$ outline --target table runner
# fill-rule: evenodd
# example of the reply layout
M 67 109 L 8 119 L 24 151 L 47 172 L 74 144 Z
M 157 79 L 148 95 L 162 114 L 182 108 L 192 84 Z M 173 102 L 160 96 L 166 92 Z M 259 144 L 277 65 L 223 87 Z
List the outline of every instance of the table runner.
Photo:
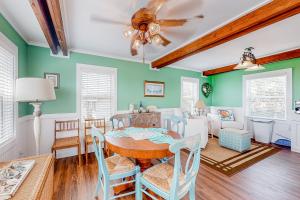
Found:
M 130 137 L 136 140 L 140 140 L 147 139 L 153 142 L 153 143 L 160 144 L 165 143 L 169 144 L 173 144 L 175 141 L 175 139 L 165 133 L 169 132 L 166 130 L 168 129 L 160 128 L 138 128 L 131 127 L 121 130 L 110 131 L 105 134 L 106 136 L 115 137 Z

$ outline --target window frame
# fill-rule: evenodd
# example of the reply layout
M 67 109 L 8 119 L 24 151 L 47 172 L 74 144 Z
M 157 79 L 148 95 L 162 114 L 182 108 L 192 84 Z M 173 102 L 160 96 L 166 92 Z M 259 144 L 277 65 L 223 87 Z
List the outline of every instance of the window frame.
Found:
M 15 99 L 16 93 L 16 79 L 18 79 L 18 47 L 8 38 L 2 33 L 0 31 L 0 46 L 14 55 L 14 72 L 13 91 L 13 109 L 14 107 L 13 116 L 13 130 L 12 137 L 4 141 L 0 142 L 0 152 L 5 152 L 7 148 L 8 148 L 16 142 L 17 134 L 17 120 L 19 119 L 18 112 L 18 101 L 17 103 Z
M 200 94 L 199 90 L 200 86 L 199 83 L 199 79 L 197 78 L 188 77 L 182 76 L 181 79 L 181 87 L 180 102 L 180 107 L 182 110 L 183 106 L 183 83 L 185 80 L 188 81 L 192 82 L 196 82 L 197 87 L 196 92 L 197 93 L 196 96 L 196 101 L 199 100 L 199 92 Z M 192 113 L 195 111 L 191 110 L 191 114 Z
M 283 121 L 290 120 L 291 116 L 290 117 L 292 110 L 292 101 L 293 95 L 292 88 L 293 90 L 292 83 L 292 68 L 286 68 L 288 69 L 284 69 L 271 71 L 259 73 L 244 75 L 243 76 L 243 109 L 246 117 L 250 118 L 269 119 L 277 121 Z M 284 119 L 261 117 L 249 116 L 249 112 L 247 103 L 247 81 L 256 79 L 265 78 L 277 77 L 278 76 L 285 76 L 287 77 L 286 94 L 286 115 Z
M 76 92 L 76 100 L 77 114 L 81 121 L 81 73 L 84 72 L 96 72 L 94 73 L 108 72 L 113 74 L 114 78 L 113 85 L 114 83 L 114 91 L 113 106 L 112 111 L 113 109 L 112 115 L 116 114 L 117 110 L 117 76 L 117 68 L 100 66 L 95 65 L 83 64 L 77 63 L 76 76 L 76 83 L 77 87 Z

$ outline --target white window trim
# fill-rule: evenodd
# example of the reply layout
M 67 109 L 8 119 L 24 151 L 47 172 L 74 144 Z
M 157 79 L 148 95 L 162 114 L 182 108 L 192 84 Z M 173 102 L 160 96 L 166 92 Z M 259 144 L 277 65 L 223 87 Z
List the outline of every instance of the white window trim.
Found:
M 198 86 L 197 90 L 197 94 L 196 95 L 198 101 L 199 99 L 199 79 L 195 78 L 187 77 L 182 76 L 181 79 L 181 88 L 180 103 L 180 108 L 184 107 L 183 106 L 183 100 L 182 96 L 183 92 L 183 82 L 184 80 L 191 81 L 195 81 L 197 84 L 197 88 Z
M 81 90 L 81 82 L 80 80 L 82 71 L 87 72 L 94 72 L 98 73 L 105 72 L 109 72 L 113 74 L 114 74 L 114 93 L 113 106 L 114 104 L 113 110 L 113 114 L 116 114 L 117 110 L 117 68 L 110 67 L 106 67 L 94 65 L 84 64 L 77 63 L 76 66 L 76 104 L 77 114 L 80 119 L 81 115 L 81 100 L 80 102 L 81 96 L 80 98 Z
M 14 93 L 15 91 L 15 84 L 16 80 L 18 77 L 18 47 L 2 33 L 0 31 L 0 45 L 8 51 L 12 53 L 15 57 L 14 56 L 15 70 L 15 74 L 14 89 Z M 12 146 L 16 142 L 16 138 L 17 120 L 19 118 L 18 115 L 18 104 L 15 100 L 14 102 L 14 124 L 13 137 L 5 142 L 0 144 L 0 153 L 3 152 L 4 152 Z
M 292 107 L 293 105 L 292 100 L 293 96 L 292 89 L 293 89 L 292 84 L 292 68 L 288 68 L 288 69 L 277 70 L 266 72 L 251 74 L 247 75 L 243 75 L 243 109 L 246 116 L 247 117 L 249 118 L 248 114 L 246 98 L 247 94 L 246 87 L 246 81 L 255 79 L 272 77 L 277 76 L 287 75 L 287 85 L 286 104 L 286 118 L 284 119 L 274 119 L 272 120 L 279 121 L 286 121 L 291 119 Z M 259 117 L 262 119 L 269 119 L 267 118 Z

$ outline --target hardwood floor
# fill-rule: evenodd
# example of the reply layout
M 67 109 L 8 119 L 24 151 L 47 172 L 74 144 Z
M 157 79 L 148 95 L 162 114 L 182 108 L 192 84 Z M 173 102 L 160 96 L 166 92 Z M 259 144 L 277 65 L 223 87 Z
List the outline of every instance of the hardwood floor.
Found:
M 235 200 L 295 200 L 300 199 L 300 154 L 292 153 L 288 150 L 284 150 L 258 163 L 231 177 L 226 176 L 202 164 L 197 179 L 196 200 L 226 200 L 230 199 Z M 88 166 L 84 164 L 80 166 L 77 165 L 78 157 L 63 158 L 56 161 L 55 169 L 54 200 L 86 200 L 95 199 L 93 198 L 97 180 L 97 163 L 91 153 Z

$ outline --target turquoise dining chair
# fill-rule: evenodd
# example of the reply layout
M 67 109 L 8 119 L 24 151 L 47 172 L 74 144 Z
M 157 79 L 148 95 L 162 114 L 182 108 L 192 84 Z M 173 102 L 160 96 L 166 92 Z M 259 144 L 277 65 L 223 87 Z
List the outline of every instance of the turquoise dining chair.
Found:
M 95 153 L 98 163 L 98 180 L 97 184 L 95 197 L 99 197 L 98 196 L 100 188 L 101 186 L 103 190 L 103 200 L 107 200 L 114 199 L 125 196 L 136 194 L 136 191 L 126 192 L 128 193 L 123 193 L 119 195 L 111 195 L 111 191 L 114 187 L 130 183 L 134 183 L 136 180 L 136 175 L 140 170 L 140 168 L 134 164 L 131 160 L 125 157 L 119 155 L 115 155 L 104 159 L 103 147 L 102 143 L 103 144 L 105 140 L 104 136 L 98 128 L 92 127 L 92 131 L 93 145 Z M 121 181 L 117 183 L 110 183 L 113 181 Z M 99 141 L 99 143 L 96 142 Z M 130 178 L 132 179 L 127 179 Z
M 132 118 L 130 114 L 128 115 L 115 115 L 110 118 L 110 120 L 112 124 L 112 129 L 117 129 L 126 127 L 130 127 L 131 125 L 131 120 Z
M 169 130 L 172 130 L 176 132 L 183 137 L 185 136 L 185 127 L 187 123 L 186 119 L 184 117 L 180 117 L 175 115 L 170 115 L 172 116 L 167 116 L 164 120 L 165 127 Z
M 169 150 L 175 154 L 174 166 L 168 163 L 164 163 L 158 164 L 146 170 L 142 173 L 137 173 L 136 185 L 137 195 L 136 200 L 142 200 L 143 193 L 153 199 L 158 199 L 153 195 L 148 192 L 150 190 L 159 196 L 167 200 L 177 200 L 183 198 L 189 192 L 189 200 L 195 200 L 195 191 L 196 179 L 198 172 L 200 164 L 200 153 L 201 149 L 200 144 L 200 135 L 196 135 L 194 136 L 188 137 L 177 141 L 173 144 L 169 146 Z M 181 164 L 181 149 L 187 149 L 189 153 L 184 168 Z

